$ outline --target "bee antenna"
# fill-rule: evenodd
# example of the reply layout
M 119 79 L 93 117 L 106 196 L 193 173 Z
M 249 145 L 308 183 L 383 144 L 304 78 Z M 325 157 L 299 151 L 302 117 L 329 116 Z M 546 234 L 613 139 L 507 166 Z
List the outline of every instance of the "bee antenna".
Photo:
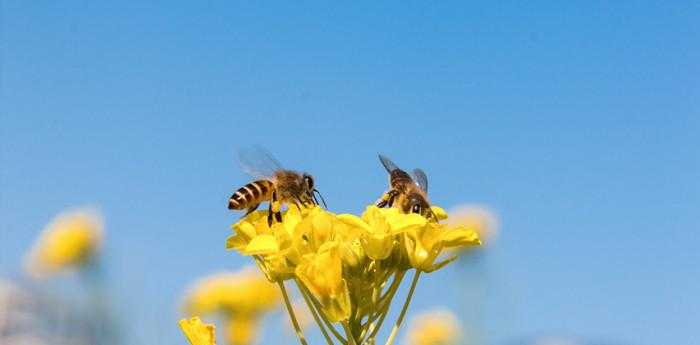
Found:
M 327 205 L 323 197 L 320 192 L 316 189 L 313 189 L 313 192 L 317 194 L 320 198 L 322 202 L 325 209 L 327 209 Z M 314 194 L 314 198 L 317 202 L 318 205 L 318 202 L 315 197 L 315 195 Z

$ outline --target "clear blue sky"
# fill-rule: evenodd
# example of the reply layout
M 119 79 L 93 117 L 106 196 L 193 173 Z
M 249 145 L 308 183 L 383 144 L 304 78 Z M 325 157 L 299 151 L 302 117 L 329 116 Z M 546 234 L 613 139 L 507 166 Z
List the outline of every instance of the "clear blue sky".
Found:
M 480 264 L 484 314 L 483 322 L 490 345 L 541 333 L 570 334 L 625 344 L 696 344 L 700 319 L 700 159 L 698 153 L 700 126 L 700 5 L 696 2 L 597 2 L 462 3 L 370 2 L 335 7 L 324 3 L 266 4 L 143 2 L 100 5 L 87 1 L 6 1 L 2 3 L 0 131 L 0 274 L 16 275 L 23 254 L 43 225 L 64 208 L 87 204 L 100 206 L 108 222 L 107 263 L 120 307 L 133 313 L 124 323 L 134 344 L 183 344 L 176 322 L 176 301 L 189 282 L 205 273 L 243 266 L 248 260 L 223 250 L 230 224 L 238 217 L 224 207 L 232 190 L 247 180 L 236 164 L 235 150 L 254 144 L 266 145 L 287 166 L 313 172 L 332 210 L 359 212 L 382 191 L 387 181 L 375 155 L 380 150 L 407 167 L 421 166 L 430 174 L 432 201 L 446 207 L 465 202 L 485 203 L 499 212 L 502 236 Z M 459 307 L 458 298 L 468 270 L 453 267 L 428 277 L 419 287 L 415 311 L 437 304 Z

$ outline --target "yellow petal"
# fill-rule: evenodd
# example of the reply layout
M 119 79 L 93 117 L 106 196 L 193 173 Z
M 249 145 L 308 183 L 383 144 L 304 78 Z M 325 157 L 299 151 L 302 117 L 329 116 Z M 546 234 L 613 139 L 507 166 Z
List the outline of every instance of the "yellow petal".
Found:
M 367 223 L 366 223 L 360 218 L 354 215 L 348 214 L 341 214 L 337 216 L 337 219 L 346 224 L 352 226 L 365 230 L 368 232 L 371 232 L 371 229 Z
M 246 221 L 241 221 L 233 225 L 233 227 L 236 231 L 237 233 L 242 234 L 248 238 L 252 238 L 256 236 L 256 230 L 255 228 L 250 222 Z
M 457 228 L 445 231 L 442 235 L 442 240 L 443 244 L 447 247 L 451 247 L 471 245 L 480 245 L 481 243 L 478 234 L 474 231 L 459 227 Z
M 371 259 L 376 260 L 382 260 L 387 258 L 392 252 L 394 242 L 393 237 L 385 235 L 377 234 L 370 234 L 364 237 L 364 246 L 365 252 Z
M 243 252 L 243 254 L 247 255 L 251 255 L 270 254 L 275 253 L 279 251 L 279 247 L 277 241 L 273 235 L 261 235 L 252 239 Z
M 238 235 L 232 235 L 227 238 L 226 245 L 226 249 L 229 250 L 234 250 L 242 251 L 244 250 L 247 244 L 247 242 L 242 236 Z
M 346 241 L 342 243 L 341 248 L 341 255 L 343 262 L 351 267 L 356 267 L 363 262 L 365 256 L 365 252 L 362 246 L 360 239 L 357 238 L 350 241 Z
M 443 220 L 448 218 L 448 214 L 447 213 L 443 208 L 436 206 L 431 206 L 431 209 L 433 213 L 437 218 L 439 220 Z
M 327 318 L 332 322 L 340 322 L 349 318 L 352 311 L 349 292 L 345 279 L 342 282 L 342 287 L 339 293 L 332 296 L 328 299 L 322 300 L 323 310 Z
M 179 325 L 191 345 L 216 345 L 215 336 L 215 327 L 212 325 L 202 323 L 198 317 L 194 317 L 188 320 L 184 319 L 179 321 Z
M 418 214 L 398 214 L 395 216 L 390 218 L 389 222 L 391 226 L 393 234 L 397 234 L 405 232 L 414 227 L 420 227 L 425 226 L 426 222 L 427 222 L 426 218 Z

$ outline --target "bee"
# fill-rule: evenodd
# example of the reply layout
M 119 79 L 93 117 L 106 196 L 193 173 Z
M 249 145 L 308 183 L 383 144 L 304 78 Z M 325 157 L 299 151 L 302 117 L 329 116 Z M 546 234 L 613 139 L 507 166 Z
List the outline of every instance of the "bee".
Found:
M 325 201 L 319 191 L 315 188 L 314 179 L 310 174 L 282 168 L 281 164 L 268 152 L 259 148 L 251 151 L 240 151 L 239 156 L 240 162 L 245 172 L 257 179 L 240 188 L 230 196 L 228 203 L 228 210 L 239 210 L 246 209 L 245 216 L 256 210 L 262 202 L 268 202 L 268 225 L 272 226 L 273 218 L 278 222 L 282 221 L 280 209 L 283 204 L 293 204 L 298 207 L 310 205 L 319 205 L 316 195 L 320 197 L 325 208 Z
M 427 197 L 428 185 L 427 176 L 423 170 L 419 169 L 414 169 L 412 175 L 401 169 L 386 156 L 379 154 L 379 159 L 389 174 L 389 190 L 383 194 L 381 198 L 376 203 L 376 207 L 395 207 L 405 214 L 412 213 L 419 214 L 430 220 L 438 220 L 432 211 Z

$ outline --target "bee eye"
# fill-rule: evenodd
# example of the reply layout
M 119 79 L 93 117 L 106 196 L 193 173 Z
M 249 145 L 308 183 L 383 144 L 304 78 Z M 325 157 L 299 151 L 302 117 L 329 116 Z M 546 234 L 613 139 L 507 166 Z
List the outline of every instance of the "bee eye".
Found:
M 418 204 L 414 204 L 412 207 L 411 212 L 413 213 L 420 214 L 421 212 L 421 206 Z
M 313 179 L 308 175 L 304 175 L 304 181 L 309 189 L 313 189 L 313 184 L 314 186 Z

